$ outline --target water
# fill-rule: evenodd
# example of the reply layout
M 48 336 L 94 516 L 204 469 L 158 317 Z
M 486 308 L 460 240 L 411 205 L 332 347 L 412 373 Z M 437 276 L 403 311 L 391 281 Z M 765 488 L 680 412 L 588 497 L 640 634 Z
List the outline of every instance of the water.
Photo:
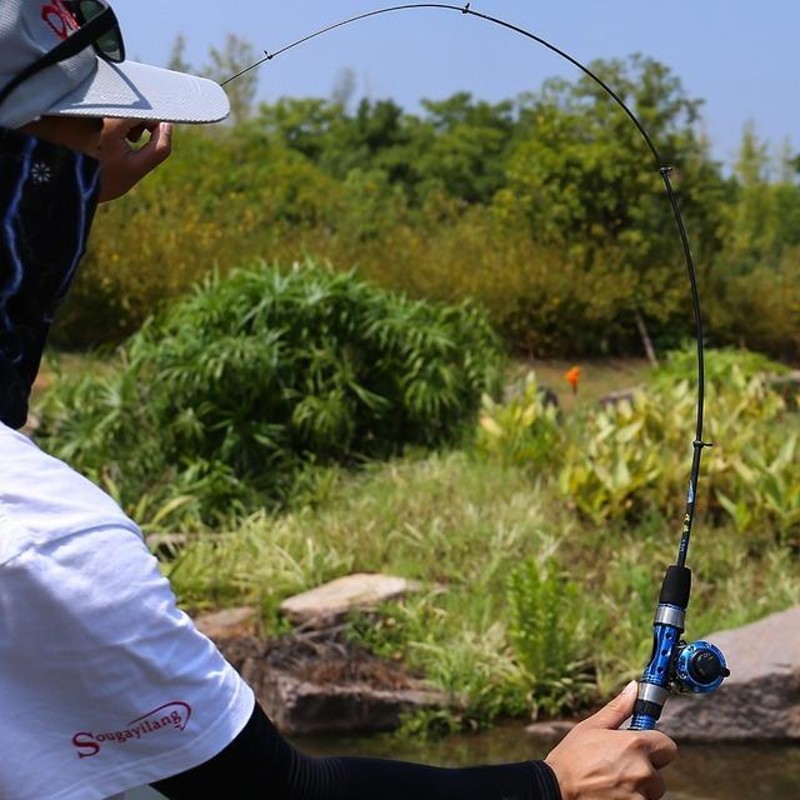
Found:
M 800 745 L 772 746 L 738 745 L 684 745 L 679 748 L 679 758 L 664 771 L 669 800 L 800 800 Z M 551 747 L 531 741 L 519 725 L 497 727 L 479 735 L 455 736 L 443 741 L 424 744 L 397 742 L 391 737 L 307 739 L 294 741 L 303 750 L 311 754 L 369 755 L 402 759 L 452 766 L 543 758 Z
M 800 800 L 800 745 L 772 746 L 738 745 L 693 746 L 684 745 L 679 748 L 679 758 L 664 773 L 669 790 L 667 798 L 671 800 Z M 447 766 L 458 766 L 542 758 L 550 748 L 532 741 L 518 725 L 497 727 L 485 733 L 450 737 L 446 740 L 426 743 L 397 741 L 392 736 L 297 738 L 292 741 L 304 752 L 315 755 L 365 755 L 410 760 Z M 154 800 L 159 796 L 148 789 L 129 793 L 129 800 Z

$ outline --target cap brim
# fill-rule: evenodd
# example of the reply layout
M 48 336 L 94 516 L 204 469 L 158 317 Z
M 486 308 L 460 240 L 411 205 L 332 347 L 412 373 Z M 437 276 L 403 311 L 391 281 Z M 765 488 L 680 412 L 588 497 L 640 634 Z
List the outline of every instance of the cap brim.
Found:
M 129 118 L 182 123 L 210 123 L 225 119 L 231 110 L 227 95 L 218 84 L 211 80 L 129 61 L 113 64 L 98 57 L 96 71 L 80 86 L 59 100 L 45 113 L 52 115 Z

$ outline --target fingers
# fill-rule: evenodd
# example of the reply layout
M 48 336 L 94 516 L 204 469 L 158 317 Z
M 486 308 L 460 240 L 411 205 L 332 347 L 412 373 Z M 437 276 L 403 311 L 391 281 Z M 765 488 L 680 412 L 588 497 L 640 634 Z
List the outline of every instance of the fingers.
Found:
M 617 730 L 617 724 L 628 715 L 636 693 L 634 688 L 622 693 L 596 714 L 576 726 L 548 755 L 545 760 L 555 773 L 564 800 L 661 800 L 666 790 L 661 770 L 674 760 L 677 754 L 677 747 L 671 739 L 659 731 L 637 731 Z
M 637 787 L 638 791 L 645 800 L 661 800 L 666 793 L 667 787 L 664 779 L 660 773 L 656 770 L 652 770 L 650 775 L 640 781 Z
M 637 683 L 633 681 L 625 687 L 621 693 L 611 700 L 608 704 L 593 715 L 580 723 L 581 728 L 592 729 L 616 730 L 632 714 L 637 694 Z
M 646 738 L 650 760 L 656 769 L 662 769 L 677 758 L 677 746 L 674 741 L 667 736 L 657 731 L 650 731 L 640 734 Z
M 151 135 L 150 141 L 142 150 L 152 148 L 150 154 L 152 157 L 152 168 L 162 163 L 169 157 L 172 151 L 172 138 L 174 127 L 171 123 L 160 123 L 154 128 L 149 128 Z
M 666 783 L 660 771 L 674 760 L 677 755 L 677 748 L 675 744 L 670 738 L 659 732 L 652 731 L 635 734 L 624 733 L 628 736 L 635 736 L 634 748 L 640 751 L 642 758 L 638 759 L 639 772 L 632 768 L 630 776 L 634 789 L 646 800 L 659 800 L 666 794 Z
M 138 120 L 110 119 L 105 122 L 99 156 L 102 168 L 102 176 L 100 201 L 104 202 L 122 196 L 144 177 L 167 159 L 171 153 L 173 127 L 170 123 L 146 122 Z M 140 146 L 134 146 L 141 141 L 145 131 L 150 133 L 149 140 Z

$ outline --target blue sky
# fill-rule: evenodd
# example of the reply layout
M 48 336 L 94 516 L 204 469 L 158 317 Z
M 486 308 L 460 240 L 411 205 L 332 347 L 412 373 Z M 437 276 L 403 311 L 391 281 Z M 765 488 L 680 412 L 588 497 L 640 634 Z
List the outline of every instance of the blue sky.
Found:
M 622 0 L 473 0 L 472 8 L 529 29 L 586 63 L 595 58 L 623 58 L 637 51 L 665 63 L 680 78 L 690 96 L 704 99 L 703 123 L 718 159 L 729 163 L 734 159 L 746 121 L 752 120 L 760 137 L 777 151 L 787 139 L 795 152 L 800 152 L 800 92 L 797 87 L 800 58 L 800 4 L 792 0 L 673 0 L 669 3 Z M 351 69 L 357 79 L 357 94 L 375 99 L 392 98 L 409 110 L 416 110 L 419 98 L 442 98 L 462 89 L 489 101 L 509 99 L 524 91 L 538 88 L 543 79 L 555 75 L 578 77 L 575 68 L 528 40 L 474 18 L 440 10 L 391 13 L 341 29 L 271 61 L 259 70 L 259 97 L 270 101 L 282 96 L 329 96 L 342 70 Z M 214 0 L 166 0 L 156 5 L 135 0 L 117 0 L 113 3 L 121 22 L 130 57 L 158 65 L 164 64 L 179 33 L 187 39 L 187 60 L 198 68 L 208 62 L 209 47 L 222 45 L 228 32 L 247 38 L 258 50 L 274 51 L 297 38 L 352 15 L 391 4 L 376 0 Z

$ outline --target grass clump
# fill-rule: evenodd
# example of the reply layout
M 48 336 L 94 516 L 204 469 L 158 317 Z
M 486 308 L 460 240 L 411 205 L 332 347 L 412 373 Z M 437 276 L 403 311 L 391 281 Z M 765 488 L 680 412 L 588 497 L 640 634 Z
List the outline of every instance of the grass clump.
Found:
M 245 510 L 285 502 L 309 465 L 352 465 L 393 456 L 409 446 L 434 447 L 456 442 L 475 422 L 481 395 L 496 388 L 502 358 L 498 342 L 480 309 L 472 305 L 442 306 L 410 299 L 363 283 L 353 273 L 341 274 L 310 262 L 287 271 L 264 265 L 238 270 L 224 279 L 210 278 L 185 300 L 135 334 L 122 349 L 119 368 L 106 375 L 90 375 L 60 385 L 45 405 L 41 435 L 49 448 L 114 490 L 124 505 L 141 511 L 174 503 L 173 525 L 178 512 L 210 523 L 220 508 Z

